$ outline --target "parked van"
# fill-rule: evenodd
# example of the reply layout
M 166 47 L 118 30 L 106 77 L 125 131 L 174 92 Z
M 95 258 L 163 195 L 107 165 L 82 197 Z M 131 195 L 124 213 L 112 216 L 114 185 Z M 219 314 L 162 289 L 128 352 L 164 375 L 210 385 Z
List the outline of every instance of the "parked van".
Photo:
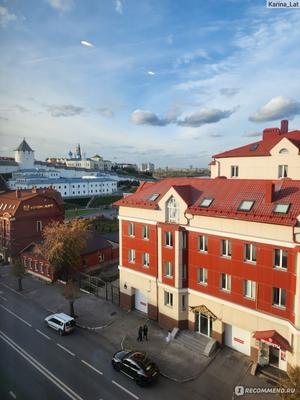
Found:
M 58 313 L 49 316 L 44 319 L 45 323 L 47 326 L 52 328 L 59 332 L 60 335 L 73 331 L 75 327 L 75 319 L 66 314 L 62 313 Z

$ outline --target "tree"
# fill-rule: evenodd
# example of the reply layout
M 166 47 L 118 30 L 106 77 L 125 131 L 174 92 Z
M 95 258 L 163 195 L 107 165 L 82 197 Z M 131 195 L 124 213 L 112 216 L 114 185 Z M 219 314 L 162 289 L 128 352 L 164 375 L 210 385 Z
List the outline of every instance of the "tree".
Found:
M 285 393 L 280 393 L 280 398 L 284 400 L 296 400 L 300 398 L 300 369 L 299 365 L 294 367 L 289 367 L 287 372 L 287 376 L 281 379 L 280 382 L 280 387 L 284 389 L 285 389 Z
M 18 290 L 21 291 L 23 290 L 22 284 L 22 280 L 25 274 L 25 267 L 20 258 L 17 257 L 12 260 L 11 270 L 11 274 L 15 277 L 17 278 L 18 284 Z
M 46 226 L 43 232 L 44 241 L 41 249 L 42 253 L 49 263 L 54 269 L 54 275 L 57 279 L 58 274 L 66 276 L 66 285 L 63 293 L 65 298 L 69 301 L 70 307 L 70 312 L 71 316 L 75 316 L 74 309 L 74 302 L 79 296 L 79 291 L 75 282 L 75 278 L 79 265 L 80 267 L 81 252 L 85 249 L 86 245 L 89 228 L 89 223 L 85 220 L 73 220 L 69 222 L 65 222 L 61 223 L 56 221 Z

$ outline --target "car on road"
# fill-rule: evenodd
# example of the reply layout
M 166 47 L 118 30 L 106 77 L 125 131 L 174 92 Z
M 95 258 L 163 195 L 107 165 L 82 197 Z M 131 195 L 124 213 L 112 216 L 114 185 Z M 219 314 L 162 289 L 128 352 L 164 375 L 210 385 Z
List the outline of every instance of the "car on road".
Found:
M 59 332 L 60 335 L 71 332 L 75 329 L 75 319 L 72 317 L 64 313 L 57 313 L 49 316 L 45 318 L 45 324 L 49 327 L 50 327 Z
M 139 351 L 128 351 L 120 350 L 113 355 L 112 361 L 112 365 L 115 370 L 122 372 L 126 375 L 135 381 L 138 385 L 143 386 L 150 383 L 156 381 L 159 375 L 159 370 L 155 363 L 151 361 L 148 357 L 146 353 Z

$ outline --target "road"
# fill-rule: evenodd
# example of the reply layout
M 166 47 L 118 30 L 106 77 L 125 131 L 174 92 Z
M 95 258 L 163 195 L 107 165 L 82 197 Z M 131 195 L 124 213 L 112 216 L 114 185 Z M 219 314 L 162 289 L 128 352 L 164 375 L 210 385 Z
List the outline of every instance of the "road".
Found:
M 111 366 L 111 356 L 116 349 L 108 342 L 100 346 L 95 333 L 77 328 L 72 334 L 60 337 L 56 332 L 45 326 L 43 320 L 48 313 L 33 302 L 25 298 L 19 293 L 0 284 L 0 399 L 23 399 L 27 400 L 44 399 L 54 400 L 67 399 L 79 400 L 142 399 L 191 399 L 191 392 L 187 393 L 183 386 L 162 378 L 157 384 L 146 388 L 140 388 L 126 376 L 113 370 Z M 205 399 L 198 394 L 197 399 Z

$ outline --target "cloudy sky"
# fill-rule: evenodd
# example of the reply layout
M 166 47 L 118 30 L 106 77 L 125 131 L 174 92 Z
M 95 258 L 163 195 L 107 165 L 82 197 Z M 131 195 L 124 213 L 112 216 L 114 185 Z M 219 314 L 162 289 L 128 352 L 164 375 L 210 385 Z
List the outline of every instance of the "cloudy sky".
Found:
M 13 155 L 12 151 L 24 136 L 36 152 L 36 159 L 43 159 L 47 156 L 64 156 L 80 142 L 88 157 L 96 153 L 114 161 L 139 162 L 153 161 L 157 166 L 207 166 L 212 154 L 257 140 L 265 127 L 279 126 L 280 119 L 289 118 L 291 129 L 300 128 L 300 9 L 266 9 L 266 0 L 85 0 L 0 0 L 0 156 Z

